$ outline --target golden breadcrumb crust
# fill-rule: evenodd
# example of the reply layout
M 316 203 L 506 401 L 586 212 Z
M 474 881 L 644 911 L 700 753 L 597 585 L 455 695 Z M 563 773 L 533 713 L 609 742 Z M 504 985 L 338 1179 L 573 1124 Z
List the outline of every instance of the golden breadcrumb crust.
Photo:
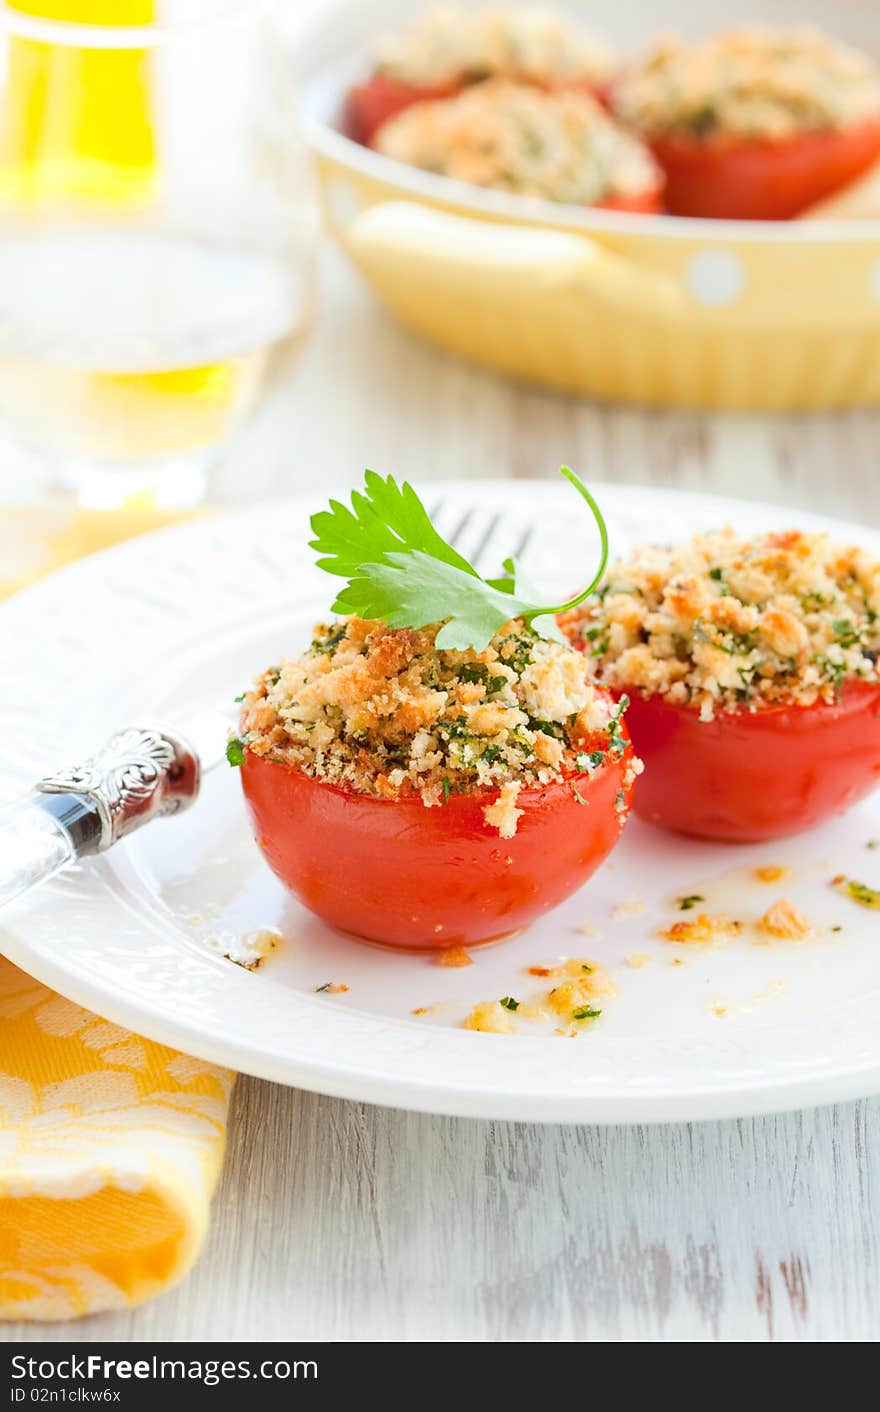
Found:
M 676 547 L 648 547 L 613 565 L 599 594 L 561 620 L 571 640 L 590 654 L 597 677 L 612 689 L 659 696 L 674 704 L 697 704 L 705 720 L 717 711 L 773 704 L 811 705 L 818 700 L 832 701 L 844 682 L 855 679 L 878 680 L 876 657 L 880 651 L 880 562 L 862 549 L 834 544 L 823 534 L 808 534 L 795 530 L 741 538 L 730 529 L 697 535 Z
M 521 813 L 516 801 L 521 788 L 541 785 L 600 767 L 606 749 L 620 749 L 614 740 L 614 702 L 590 679 L 583 655 L 564 643 L 542 639 L 517 619 L 505 625 L 482 652 L 436 650 L 437 624 L 420 630 L 388 628 L 384 623 L 353 618 L 317 626 L 311 646 L 298 657 L 286 659 L 263 673 L 243 700 L 241 742 L 252 753 L 294 766 L 311 776 L 361 793 L 391 799 L 419 796 L 426 806 L 442 805 L 453 793 L 487 789 L 494 795 L 484 810 L 486 821 L 506 839 L 512 836 Z M 629 758 L 627 783 L 641 766 Z
M 807 132 L 845 129 L 880 116 L 880 72 L 869 57 L 810 26 L 787 28 L 752 27 L 732 29 L 691 44 L 668 39 L 657 45 L 641 64 L 633 67 L 615 86 L 614 107 L 619 120 L 650 136 L 675 135 L 720 141 L 731 136 L 748 139 L 783 139 Z

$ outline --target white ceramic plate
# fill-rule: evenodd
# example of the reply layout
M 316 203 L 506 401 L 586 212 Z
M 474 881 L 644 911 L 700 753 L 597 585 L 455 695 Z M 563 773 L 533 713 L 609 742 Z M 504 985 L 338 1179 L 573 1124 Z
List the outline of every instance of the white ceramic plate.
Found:
M 578 895 L 522 935 L 474 954 L 473 966 L 449 970 L 426 958 L 383 952 L 334 933 L 289 899 L 264 867 L 249 836 L 236 773 L 224 766 L 207 779 L 202 797 L 187 815 L 156 823 L 102 860 L 71 873 L 0 915 L 0 950 L 41 980 L 113 1021 L 188 1052 L 267 1078 L 358 1099 L 446 1113 L 551 1121 L 645 1121 L 732 1116 L 860 1096 L 880 1089 L 880 920 L 828 887 L 837 871 L 880 886 L 880 852 L 866 846 L 880 831 L 880 795 L 821 830 L 772 846 L 725 847 L 685 841 L 631 820 L 612 858 Z M 299 645 L 326 606 L 333 583 L 314 568 L 306 546 L 308 514 L 323 502 L 313 497 L 221 515 L 143 538 L 82 562 L 32 588 L 0 609 L 3 697 L 0 707 L 0 786 L 10 796 L 51 767 L 78 759 L 121 723 L 183 722 L 203 706 L 232 699 L 256 670 Z M 498 481 L 424 488 L 429 504 L 444 499 L 447 519 L 469 508 L 504 511 L 515 539 L 524 524 L 538 526 L 526 558 L 531 574 L 552 589 L 568 589 L 592 569 L 593 537 L 571 491 L 561 484 Z M 464 1031 L 460 1021 L 475 1002 L 510 994 L 523 999 L 540 985 L 524 969 L 568 956 L 584 956 L 604 966 L 618 989 L 598 1020 L 573 1040 L 524 1025 L 515 1039 Z M 880 553 L 879 534 L 765 506 L 643 488 L 599 486 L 616 550 L 730 521 L 743 531 L 785 524 L 823 525 Z M 712 950 L 659 941 L 656 929 L 676 919 L 675 897 L 703 893 L 711 908 L 749 919 L 783 893 L 810 916 L 819 931 L 815 940 L 759 945 L 748 932 Z M 282 931 L 286 944 L 252 974 L 212 951 L 208 937 L 265 926 Z M 771 888 L 751 876 L 764 863 L 792 869 L 785 883 Z M 327 981 L 349 985 L 343 994 L 315 993 Z

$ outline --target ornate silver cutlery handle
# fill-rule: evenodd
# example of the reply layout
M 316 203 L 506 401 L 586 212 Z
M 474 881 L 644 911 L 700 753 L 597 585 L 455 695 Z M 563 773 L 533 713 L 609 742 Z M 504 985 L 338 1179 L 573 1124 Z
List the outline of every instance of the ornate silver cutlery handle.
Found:
M 0 906 L 45 881 L 67 864 L 100 853 L 152 819 L 178 812 L 192 804 L 199 791 L 201 768 L 198 754 L 184 737 L 159 729 L 132 727 L 116 733 L 100 751 L 80 765 L 41 778 L 29 795 L 0 811 Z

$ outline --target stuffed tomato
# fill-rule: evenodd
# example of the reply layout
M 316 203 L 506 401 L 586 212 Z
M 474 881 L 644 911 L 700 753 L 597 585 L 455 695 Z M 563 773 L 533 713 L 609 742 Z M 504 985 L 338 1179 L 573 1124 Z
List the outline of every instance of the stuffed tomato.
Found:
M 598 93 L 606 87 L 613 73 L 613 58 L 605 46 L 566 15 L 547 6 L 522 4 L 503 7 L 446 6 L 427 12 L 407 28 L 383 37 L 374 47 L 372 74 L 350 88 L 345 100 L 345 125 L 347 134 L 363 144 L 372 145 L 382 124 L 413 104 L 451 96 L 488 78 L 502 78 L 542 89 L 575 88 Z
M 259 846 L 268 865 L 304 904 L 328 923 L 372 942 L 411 949 L 438 949 L 490 941 L 521 928 L 571 894 L 592 874 L 619 839 L 639 766 L 612 696 L 590 680 L 583 657 L 565 644 L 540 638 L 520 621 L 507 623 L 481 652 L 436 649 L 437 627 L 401 630 L 354 617 L 318 628 L 309 650 L 264 674 L 245 698 L 239 751 L 242 784 Z
M 650 548 L 613 567 L 601 594 L 565 619 L 570 639 L 593 660 L 598 675 L 618 697 L 627 694 L 629 732 L 646 769 L 635 806 L 641 817 L 676 831 L 719 840 L 754 841 L 779 837 L 812 827 L 857 802 L 880 783 L 880 682 L 876 666 L 880 647 L 880 564 L 862 549 L 831 544 L 825 536 L 791 531 L 741 539 L 730 530 L 697 536 L 676 548 Z
M 385 123 L 374 139 L 375 150 L 397 161 L 470 185 L 561 203 L 647 213 L 661 209 L 663 173 L 641 140 L 622 129 L 600 103 L 586 93 L 570 90 L 549 92 L 504 79 L 491 79 L 444 101 L 416 103 Z
M 814 30 L 754 28 L 730 31 L 692 45 L 665 43 L 613 84 L 611 104 L 620 121 L 642 135 L 665 173 L 665 206 L 674 215 L 740 219 L 777 220 L 793 218 L 857 178 L 880 157 L 880 73 L 868 57 Z

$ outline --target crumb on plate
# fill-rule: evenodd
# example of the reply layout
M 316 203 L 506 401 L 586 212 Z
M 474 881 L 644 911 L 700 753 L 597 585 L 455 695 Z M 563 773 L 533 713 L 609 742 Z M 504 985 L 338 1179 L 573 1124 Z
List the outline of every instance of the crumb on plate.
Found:
M 561 1018 L 574 1028 L 556 1032 L 576 1034 L 602 1014 L 602 1007 L 594 1002 L 616 994 L 615 987 L 601 967 L 583 958 L 568 958 L 552 967 L 528 967 L 528 973 L 554 979 L 559 983 L 522 1001 L 508 995 L 498 1000 L 482 1002 L 474 1007 L 463 1022 L 463 1028 L 506 1034 L 518 1033 L 519 1022 L 538 1021 Z
M 618 904 L 612 909 L 611 916 L 613 920 L 621 920 L 638 916 L 644 913 L 646 909 L 646 903 L 644 899 L 639 897 L 632 897 Z
M 269 928 L 261 928 L 239 935 L 224 933 L 208 938 L 208 943 L 214 949 L 220 951 L 224 958 L 246 970 L 253 972 L 260 968 L 262 963 L 278 946 L 283 940 L 281 934 Z
M 764 866 L 756 868 L 754 874 L 758 881 L 765 883 L 772 883 L 780 881 L 788 876 L 790 870 L 784 866 L 776 865 L 764 865 Z
M 435 964 L 445 967 L 454 968 L 460 968 L 469 966 L 473 964 L 473 959 L 467 951 L 464 946 L 459 945 L 444 949 L 438 952 L 435 959 Z
M 659 936 L 666 941 L 679 944 L 711 944 L 739 934 L 742 930 L 742 922 L 731 919 L 723 915 L 714 916 L 706 913 L 701 913 L 692 919 L 677 921 L 667 928 L 660 930 Z
M 779 899 L 770 906 L 757 923 L 757 931 L 763 935 L 778 939 L 802 940 L 815 934 L 811 921 L 787 899 Z
M 517 1027 L 511 1012 L 498 1001 L 488 1001 L 476 1004 L 463 1023 L 463 1027 L 470 1030 L 507 1035 L 516 1034 Z
M 832 886 L 836 887 L 839 892 L 861 906 L 869 909 L 880 910 L 880 892 L 859 881 L 849 878 L 844 875 L 838 875 L 832 879 Z

